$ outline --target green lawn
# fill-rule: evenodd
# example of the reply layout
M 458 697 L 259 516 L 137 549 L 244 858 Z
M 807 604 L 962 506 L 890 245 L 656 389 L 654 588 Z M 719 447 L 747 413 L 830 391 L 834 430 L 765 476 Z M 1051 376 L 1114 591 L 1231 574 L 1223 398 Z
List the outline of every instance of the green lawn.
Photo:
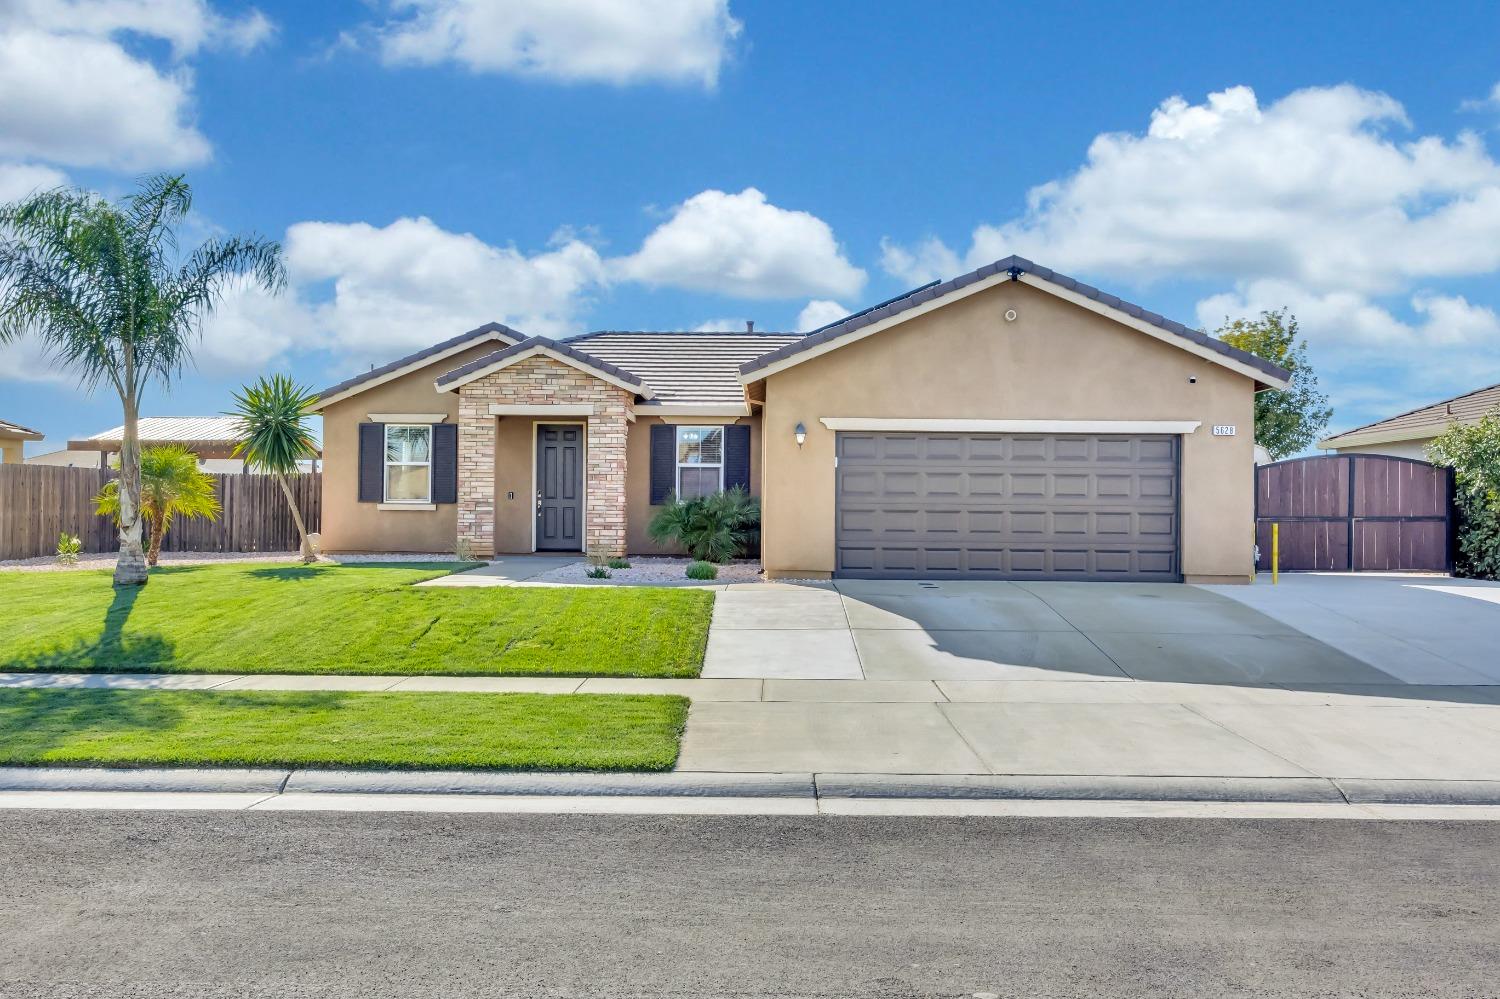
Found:
M 0 572 L 0 671 L 408 674 L 694 677 L 701 670 L 713 597 L 699 590 L 642 588 L 416 588 L 409 584 L 452 572 L 462 564 L 428 565 L 410 563 L 300 566 L 259 563 L 157 568 L 144 588 L 113 588 L 108 571 L 38 573 Z
M 452 693 L 244 692 L 110 690 L 34 690 L 0 689 L 0 765 L 218 766 L 331 767 L 398 769 L 665 770 L 675 765 L 688 699 L 668 696 Z

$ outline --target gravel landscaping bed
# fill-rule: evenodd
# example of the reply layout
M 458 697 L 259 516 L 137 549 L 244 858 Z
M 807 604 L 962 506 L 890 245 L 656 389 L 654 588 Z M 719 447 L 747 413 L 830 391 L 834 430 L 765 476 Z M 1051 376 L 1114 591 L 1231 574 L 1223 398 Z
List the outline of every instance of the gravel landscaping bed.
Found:
M 536 577 L 535 581 L 572 584 L 623 585 L 668 585 L 705 586 L 764 582 L 760 563 L 755 560 L 742 560 L 719 565 L 717 578 L 710 580 L 691 580 L 685 577 L 685 571 L 691 560 L 685 558 L 663 557 L 632 557 L 629 569 L 610 569 L 610 579 L 592 579 L 587 576 L 588 563 L 584 561 L 569 564 Z
M 277 562 L 296 562 L 300 556 L 294 551 L 283 552 L 235 553 L 162 553 L 159 559 L 159 566 L 201 564 Z M 0 560 L 0 570 L 13 570 L 39 572 L 112 569 L 116 563 L 117 552 L 80 555 L 75 565 L 60 565 L 54 555 L 20 560 Z M 382 554 L 343 554 L 322 556 L 321 562 L 344 564 L 399 562 L 415 562 L 428 563 L 457 561 L 452 553 L 386 553 Z

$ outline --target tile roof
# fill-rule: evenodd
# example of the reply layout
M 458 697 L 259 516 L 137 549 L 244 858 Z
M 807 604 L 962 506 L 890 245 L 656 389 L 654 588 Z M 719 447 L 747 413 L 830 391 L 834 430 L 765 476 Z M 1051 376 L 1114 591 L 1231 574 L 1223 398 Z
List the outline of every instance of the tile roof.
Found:
M 0 420 L 0 436 L 36 440 L 41 440 L 45 437 L 41 432 L 7 420 Z
M 571 338 L 566 343 L 577 345 L 594 357 L 634 372 L 653 390 L 655 403 L 743 403 L 745 390 L 739 380 L 740 367 L 747 361 L 801 340 L 803 334 L 778 332 L 690 332 L 598 331 Z
M 1333 435 L 1319 442 L 1319 448 L 1357 443 L 1362 438 L 1379 436 L 1382 442 L 1425 439 L 1440 434 L 1452 423 L 1474 423 L 1488 413 L 1500 413 L 1500 383 L 1402 413 L 1395 416 Z
M 567 357 L 584 366 L 609 375 L 618 380 L 650 394 L 650 388 L 639 375 L 617 366 L 602 358 L 548 338 L 538 336 L 528 338 L 505 348 L 483 356 L 439 376 L 436 383 L 439 388 L 450 385 L 505 360 L 539 347 Z
M 509 338 L 512 342 L 525 339 L 525 335 L 500 323 L 490 322 L 483 325 L 414 353 L 375 368 L 329 387 L 319 394 L 320 401 L 342 393 L 363 383 L 386 375 L 419 362 L 427 358 L 461 346 L 469 341 L 485 339 L 496 333 Z
M 932 282 L 813 331 L 797 341 L 748 361 L 740 366 L 741 373 L 750 374 L 818 345 L 832 341 L 1003 272 L 1007 272 L 1014 278 L 1026 273 L 1103 304 L 1265 373 L 1279 381 L 1288 378 L 1290 373 L 1277 365 L 1228 344 L 1201 331 L 1193 329 L 1018 256 L 1013 255 L 946 281 Z
M 239 418 L 230 416 L 208 417 L 145 417 L 138 420 L 138 438 L 143 445 L 168 443 L 233 444 L 239 440 Z M 84 441 L 106 444 L 119 444 L 125 431 L 123 425 L 86 437 Z

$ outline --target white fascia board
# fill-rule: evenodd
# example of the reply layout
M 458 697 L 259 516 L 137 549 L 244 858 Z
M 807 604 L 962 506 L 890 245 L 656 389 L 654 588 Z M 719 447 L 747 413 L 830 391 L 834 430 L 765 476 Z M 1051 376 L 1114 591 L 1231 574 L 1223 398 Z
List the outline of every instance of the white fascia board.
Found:
M 1264 384 L 1274 389 L 1286 389 L 1290 382 L 1276 378 L 1266 372 L 1134 316 L 1128 313 L 1026 272 L 1021 272 L 1017 281 L 1047 292 L 1059 298 L 1106 317 L 1175 347 L 1182 349 Z
M 1105 420 L 1055 420 L 899 418 L 824 417 L 819 420 L 827 429 L 838 431 L 970 433 L 1050 433 L 1073 434 L 1190 434 L 1202 425 L 1201 421 L 1187 420 L 1163 421 Z
M 517 342 L 496 331 L 490 331 L 484 335 L 455 346 L 444 351 L 422 357 L 402 367 L 344 390 L 334 395 L 321 398 L 309 407 L 309 412 L 319 412 L 327 406 L 408 374 L 412 372 L 455 355 L 487 341 L 499 341 L 507 345 Z
M 379 423 L 412 424 L 433 424 L 445 422 L 448 418 L 448 413 L 372 413 L 367 414 L 369 421 Z
M 1412 427 L 1396 430 L 1363 432 L 1351 431 L 1319 441 L 1316 446 L 1324 450 L 1348 447 L 1395 443 L 1420 443 L 1429 441 L 1443 433 L 1446 427 L 1434 427 L 1430 425 L 1425 427 Z M 1455 419 L 1448 424 L 1464 422 Z
M 539 355 L 544 355 L 554 360 L 646 399 L 652 398 L 653 394 L 648 386 L 632 384 L 601 370 L 583 364 L 571 357 L 542 345 L 534 345 L 528 349 L 470 373 L 446 385 L 433 384 L 438 392 L 453 392 L 470 382 L 502 370 L 517 363 Z
M 489 404 L 489 414 L 493 416 L 539 416 L 550 417 L 573 416 L 589 417 L 594 415 L 596 409 L 592 403 L 572 404 L 558 403 L 560 404 Z
M 749 405 L 744 403 L 662 403 L 638 406 L 636 410 L 638 416 L 683 417 L 716 417 L 733 418 L 751 415 Z

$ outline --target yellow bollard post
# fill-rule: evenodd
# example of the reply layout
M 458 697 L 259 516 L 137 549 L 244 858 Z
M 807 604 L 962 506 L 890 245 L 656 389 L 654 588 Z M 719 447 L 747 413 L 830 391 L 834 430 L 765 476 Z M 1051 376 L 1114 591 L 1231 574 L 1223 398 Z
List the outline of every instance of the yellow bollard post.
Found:
M 1273 523 L 1271 534 L 1271 571 L 1273 586 L 1279 582 L 1279 523 Z

